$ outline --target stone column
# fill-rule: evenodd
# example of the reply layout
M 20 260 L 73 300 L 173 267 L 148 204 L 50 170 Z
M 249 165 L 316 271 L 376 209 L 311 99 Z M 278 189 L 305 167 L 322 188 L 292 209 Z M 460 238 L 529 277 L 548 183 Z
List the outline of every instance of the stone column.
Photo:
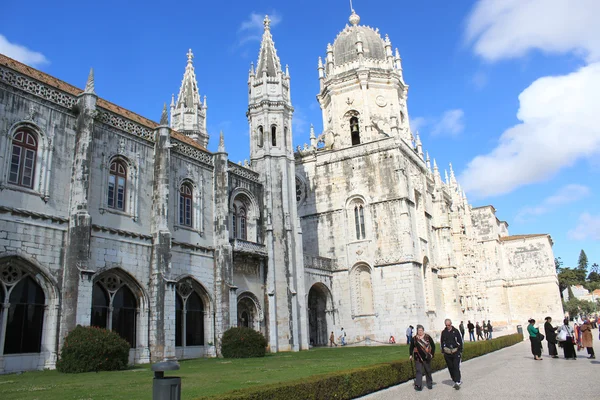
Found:
M 165 327 L 167 320 L 170 316 L 165 313 L 166 297 L 168 293 L 166 289 L 165 275 L 170 268 L 171 252 L 171 234 L 168 228 L 169 191 L 170 169 L 170 130 L 165 108 L 161 122 L 155 131 L 154 168 L 153 196 L 152 200 L 151 221 L 152 245 L 150 272 L 149 299 L 149 341 L 151 362 L 163 361 L 171 352 L 166 347 L 166 334 Z
M 94 91 L 93 71 L 91 71 L 85 91 L 80 95 L 77 105 L 77 128 L 71 178 L 69 208 L 69 225 L 68 229 L 65 260 L 63 269 L 61 314 L 59 343 L 61 344 L 66 336 L 76 325 L 76 318 L 79 313 L 78 307 L 90 307 L 90 304 L 78 304 L 78 293 L 80 277 L 79 269 L 86 270 L 90 260 L 91 220 L 88 210 L 88 201 L 91 175 L 94 121 L 94 117 L 96 113 L 96 103 L 98 98 Z
M 231 326 L 232 313 L 235 313 L 236 303 L 232 304 L 230 291 L 233 279 L 233 257 L 232 248 L 229 242 L 229 231 L 228 227 L 229 215 L 229 208 L 228 155 L 225 150 L 223 134 L 221 134 L 219 147 L 214 157 L 214 185 L 215 201 L 214 199 L 215 215 L 215 252 L 214 256 L 215 268 L 214 290 L 215 328 L 217 353 L 220 354 L 220 341 L 224 332 Z

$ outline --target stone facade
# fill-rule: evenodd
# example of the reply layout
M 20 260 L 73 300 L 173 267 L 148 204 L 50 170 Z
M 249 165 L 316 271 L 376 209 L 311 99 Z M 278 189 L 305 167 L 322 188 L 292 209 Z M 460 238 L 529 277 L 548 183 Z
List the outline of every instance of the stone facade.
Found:
M 206 99 L 201 102 L 190 50 L 178 98 L 171 101 L 169 122 L 166 105 L 158 124 L 105 100 L 95 94 L 93 70 L 84 91 L 0 54 L 0 372 L 54 367 L 63 339 L 77 325 L 95 325 L 114 330 L 131 343 L 130 361 L 135 363 L 218 355 L 221 335 L 231 326 L 245 325 L 266 334 L 270 351 L 296 351 L 326 344 L 329 332 L 346 328 L 349 342 L 386 341 L 390 335 L 401 337 L 408 324 L 423 323 L 429 331 L 438 331 L 444 318 L 480 320 L 489 319 L 498 327 L 508 329 L 532 316 L 562 316 L 549 235 L 508 236 L 507 224 L 496 219 L 494 207 L 472 208 L 451 170 L 443 180 L 434 160 L 432 165 L 409 126 L 406 85 L 398 52 L 392 53 L 391 41 L 360 21 L 354 12 L 350 23 L 327 49 L 326 61 L 319 60 L 320 104 L 323 111 L 323 132 L 317 136 L 311 128 L 310 145 L 292 149 L 291 78 L 277 56 L 267 17 L 257 65 L 249 73 L 250 163 L 239 165 L 229 162 L 222 133 L 217 152 L 207 152 Z

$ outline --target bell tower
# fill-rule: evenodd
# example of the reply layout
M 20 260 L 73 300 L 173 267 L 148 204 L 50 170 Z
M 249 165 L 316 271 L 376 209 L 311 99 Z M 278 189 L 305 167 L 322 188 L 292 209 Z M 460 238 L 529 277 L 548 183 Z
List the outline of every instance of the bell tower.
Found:
M 296 351 L 308 348 L 307 313 L 304 297 L 304 273 L 301 231 L 297 210 L 295 191 L 295 164 L 292 143 L 292 119 L 293 109 L 290 96 L 290 76 L 287 66 L 283 72 L 270 30 L 270 21 L 267 15 L 264 20 L 264 30 L 256 70 L 251 66 L 248 83 L 249 93 L 249 105 L 247 113 L 250 131 L 251 168 L 260 173 L 260 178 L 264 188 L 264 203 L 266 220 L 263 228 L 265 244 L 268 252 L 267 275 L 268 313 L 269 317 L 268 338 L 271 351 Z

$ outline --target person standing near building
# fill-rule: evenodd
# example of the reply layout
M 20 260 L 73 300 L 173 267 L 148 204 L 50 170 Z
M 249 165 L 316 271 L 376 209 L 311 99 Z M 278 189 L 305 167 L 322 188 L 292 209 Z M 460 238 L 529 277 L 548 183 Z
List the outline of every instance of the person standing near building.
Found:
M 476 322 L 476 327 L 475 327 L 477 338 L 477 340 L 483 340 L 482 332 L 482 328 L 479 324 L 479 322 Z
M 460 367 L 463 345 L 462 337 L 457 329 L 452 326 L 452 321 L 449 319 L 445 319 L 445 329 L 442 331 L 440 340 L 442 352 L 444 356 L 449 372 L 454 383 L 453 387 L 457 390 L 459 390 L 462 383 L 461 378 Z
M 531 350 L 535 360 L 542 360 L 541 355 L 542 349 L 540 337 L 539 329 L 534 326 L 536 320 L 532 319 L 528 319 L 529 325 L 527 326 L 527 330 L 529 334 L 529 338 L 531 343 Z
M 548 346 L 549 354 L 552 358 L 558 358 L 558 355 L 556 345 L 557 341 L 556 336 L 556 329 L 558 328 L 552 326 L 551 321 L 552 323 L 552 318 L 548 316 L 545 319 L 544 329 L 546 337 L 546 341 L 548 342 Z
M 492 338 L 493 327 L 492 326 L 490 321 L 489 319 L 487 325 L 488 335 L 488 339 L 491 340 Z
M 424 327 L 421 325 L 417 325 L 416 334 L 411 340 L 409 350 L 410 359 L 415 361 L 416 371 L 414 389 L 418 391 L 422 391 L 422 384 L 423 372 L 426 377 L 426 384 L 428 389 L 432 389 L 431 360 L 432 360 L 435 353 L 435 344 L 432 338 L 424 332 Z
M 345 333 L 343 326 L 340 331 L 340 335 L 339 340 L 340 341 L 342 346 L 345 346 L 346 344 L 346 331 Z
M 464 341 L 465 329 L 463 321 L 461 321 L 459 325 L 459 330 L 461 334 L 461 336 L 463 340 L 464 343 Z
M 470 341 L 475 341 L 474 331 L 475 327 L 474 326 L 469 319 L 468 322 L 467 326 L 469 333 L 469 337 Z
M 586 318 L 584 322 L 580 327 L 581 337 L 582 346 L 586 348 L 589 355 L 588 359 L 595 359 L 595 353 L 593 347 L 593 343 L 592 326 L 590 321 Z
M 575 345 L 574 331 L 572 327 L 569 326 L 569 319 L 565 318 L 562 325 L 559 329 L 557 335 L 557 339 L 559 343 L 559 346 L 563 348 L 564 356 L 566 360 L 574 360 L 577 358 L 574 345 Z
M 406 331 L 407 345 L 411 343 L 411 339 L 413 334 L 413 326 L 411 325 L 410 324 Z
M 482 321 L 482 326 L 483 336 L 485 340 L 488 340 L 488 334 L 487 323 L 486 325 L 485 320 Z

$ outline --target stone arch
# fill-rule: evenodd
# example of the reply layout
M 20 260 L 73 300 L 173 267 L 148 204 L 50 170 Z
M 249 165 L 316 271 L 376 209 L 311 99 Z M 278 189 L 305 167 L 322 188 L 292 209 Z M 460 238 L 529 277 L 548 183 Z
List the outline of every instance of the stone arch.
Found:
M 7 254 L 0 258 L 0 287 L 5 301 L 0 307 L 0 323 L 0 360 L 5 352 L 16 355 L 28 364 L 46 368 L 54 368 L 57 356 L 57 331 L 59 308 L 59 291 L 55 281 L 45 268 L 36 261 L 24 256 L 13 254 Z M 14 340 L 7 340 L 8 329 L 17 329 L 17 327 L 11 327 L 6 317 L 12 308 L 15 318 L 20 314 L 31 326 L 27 325 L 27 330 L 36 333 L 35 342 L 27 343 L 28 351 L 23 354 L 14 347 Z M 31 299 L 28 296 L 27 305 L 10 302 L 11 295 L 15 289 L 21 290 L 26 283 L 30 282 L 29 287 L 35 291 L 37 286 L 42 294 L 43 300 L 38 295 L 33 303 L 29 303 Z M 14 369 L 5 359 L 4 371 L 10 371 Z M 13 347 L 7 350 L 7 346 Z M 12 332 L 13 335 L 19 332 Z
M 117 331 L 130 343 L 133 352 L 136 347 L 147 347 L 147 333 L 144 329 L 147 325 L 146 315 L 149 305 L 149 297 L 137 280 L 127 272 L 119 267 L 115 267 L 97 272 L 92 279 L 92 315 L 90 324 Z M 107 305 L 96 303 L 97 299 L 102 299 L 101 292 L 106 296 Z M 129 293 L 133 296 L 136 304 L 131 304 L 129 300 Z M 115 308 L 115 302 L 121 300 L 125 303 Z M 106 314 L 103 313 L 106 307 Z M 117 319 L 122 315 L 122 319 Z M 117 309 L 119 314 L 115 313 Z
M 178 196 L 174 196 L 176 214 L 175 219 L 177 226 L 190 228 L 201 233 L 204 231 L 203 216 L 202 210 L 203 210 L 202 184 L 201 180 L 197 178 L 194 173 L 190 172 L 190 174 L 179 178 L 176 182 L 175 192 Z M 181 215 L 182 210 L 181 207 L 180 192 L 183 185 L 190 185 L 192 193 L 191 221 L 192 225 L 190 226 L 182 222 Z
M 213 304 L 211 296 L 202 284 L 190 275 L 183 275 L 177 279 L 175 294 L 175 325 L 175 345 L 180 347 L 199 346 L 204 346 L 210 341 L 213 336 Z
M 352 297 L 352 310 L 354 316 L 370 315 L 374 314 L 373 284 L 372 283 L 372 268 L 367 263 L 359 262 L 352 267 L 350 271 L 350 282 Z
M 257 296 L 255 296 L 252 292 L 244 291 L 237 296 L 237 304 L 238 326 L 243 326 L 251 328 L 257 331 L 260 331 L 264 316 L 263 311 Z
M 333 299 L 330 289 L 323 282 L 317 282 L 311 286 L 308 292 L 308 304 L 309 338 L 311 345 L 316 346 L 327 346 L 330 330 L 333 330 L 333 320 L 332 316 L 333 310 Z
M 102 180 L 101 185 L 102 198 L 100 210 L 101 213 L 115 211 L 108 204 L 108 199 L 110 168 L 111 164 L 115 161 L 120 161 L 124 163 L 126 167 L 125 196 L 125 209 L 121 211 L 117 210 L 128 215 L 137 222 L 139 217 L 138 208 L 140 188 L 139 187 L 139 175 L 138 166 L 132 153 L 127 151 L 121 147 L 118 151 L 111 153 L 106 157 L 101 169 Z
M 230 224 L 230 238 L 246 240 L 253 242 L 258 242 L 258 222 L 260 214 L 259 211 L 258 203 L 253 193 L 244 188 L 238 187 L 233 190 L 230 196 L 229 206 L 231 223 Z M 243 218 L 245 218 L 245 234 L 240 234 L 243 230 L 239 220 L 243 211 Z
M 362 143 L 361 136 L 364 131 L 364 124 L 361 117 L 360 113 L 355 109 L 347 111 L 344 115 L 344 125 L 347 120 L 349 127 L 350 143 L 354 146 Z
M 40 196 L 44 201 L 48 201 L 50 196 L 50 181 L 52 165 L 52 156 L 53 152 L 52 137 L 48 134 L 37 124 L 32 120 L 21 120 L 11 125 L 4 135 L 0 136 L 0 149 L 3 149 L 5 162 L 0 165 L 0 187 L 6 187 L 24 190 L 29 190 Z M 33 172 L 33 183 L 31 189 L 23 188 L 9 182 L 9 175 L 10 167 L 9 163 L 11 159 L 12 145 L 14 137 L 20 130 L 24 130 L 33 134 L 36 138 L 38 142 L 35 158 L 35 168 Z
M 359 194 L 355 194 L 348 197 L 346 201 L 346 216 L 348 223 L 348 232 L 350 240 L 363 240 L 367 238 L 367 234 L 369 222 L 369 211 L 366 199 L 365 197 Z

